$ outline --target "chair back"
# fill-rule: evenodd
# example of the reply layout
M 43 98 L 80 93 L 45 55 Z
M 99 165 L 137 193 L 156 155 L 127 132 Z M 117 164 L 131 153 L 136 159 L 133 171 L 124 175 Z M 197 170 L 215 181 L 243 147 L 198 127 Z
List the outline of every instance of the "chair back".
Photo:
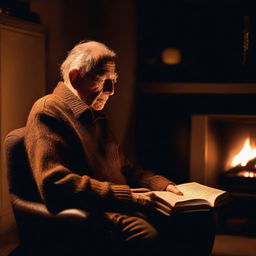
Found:
M 40 256 L 71 255 L 78 255 L 77 250 L 79 251 L 78 240 L 85 237 L 82 244 L 86 241 L 87 229 L 85 226 L 89 219 L 88 212 L 78 209 L 67 209 L 57 214 L 50 213 L 45 205 L 40 198 L 39 194 L 29 163 L 24 142 L 25 132 L 25 128 L 20 128 L 10 132 L 5 139 L 5 147 L 7 171 L 11 202 L 17 226 L 19 236 L 20 244 L 18 248 L 19 252 L 12 255 Z
M 16 196 L 25 200 L 37 202 L 41 202 L 38 190 L 32 174 L 27 155 L 24 143 L 25 127 L 21 127 L 23 128 L 16 129 L 10 132 L 6 137 L 4 147 L 6 156 L 7 178 L 8 176 L 9 189 L 10 193 Z

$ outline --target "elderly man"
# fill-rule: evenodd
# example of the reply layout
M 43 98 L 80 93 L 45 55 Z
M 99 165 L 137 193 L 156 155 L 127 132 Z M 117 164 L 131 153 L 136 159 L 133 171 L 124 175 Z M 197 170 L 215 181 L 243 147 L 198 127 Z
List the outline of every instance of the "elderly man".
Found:
M 64 82 L 59 82 L 53 93 L 38 100 L 34 105 L 29 115 L 26 127 L 25 144 L 34 178 L 43 201 L 51 212 L 57 212 L 69 208 L 81 208 L 96 214 L 111 223 L 109 227 L 112 233 L 124 248 L 128 248 L 134 254 L 155 254 L 154 249 L 160 252 L 161 248 L 156 246 L 162 231 L 167 224 L 168 220 L 154 212 L 147 190 L 166 190 L 178 194 L 182 194 L 170 180 L 151 171 L 140 168 L 131 164 L 122 154 L 109 128 L 108 120 L 101 112 L 109 98 L 114 92 L 117 76 L 115 68 L 116 54 L 104 45 L 93 41 L 79 43 L 70 51 L 66 59 L 61 66 L 61 71 Z M 103 223 L 100 218 L 95 223 L 95 228 Z M 177 232 L 171 230 L 169 239 Z M 163 219 L 167 222 L 163 224 Z

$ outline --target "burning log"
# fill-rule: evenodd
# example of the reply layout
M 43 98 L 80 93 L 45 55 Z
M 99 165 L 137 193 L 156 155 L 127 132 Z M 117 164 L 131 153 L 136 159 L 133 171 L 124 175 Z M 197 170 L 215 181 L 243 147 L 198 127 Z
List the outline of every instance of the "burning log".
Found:
M 256 157 L 254 158 L 247 162 L 248 163 L 244 166 L 239 165 L 232 168 L 225 172 L 224 176 L 237 176 L 241 177 L 256 178 Z
M 219 184 L 225 189 L 229 191 L 233 191 L 246 193 L 255 193 L 256 191 L 256 166 L 255 168 L 256 162 L 256 157 L 251 160 L 244 166 L 241 165 L 241 164 L 234 167 L 222 173 L 219 178 Z

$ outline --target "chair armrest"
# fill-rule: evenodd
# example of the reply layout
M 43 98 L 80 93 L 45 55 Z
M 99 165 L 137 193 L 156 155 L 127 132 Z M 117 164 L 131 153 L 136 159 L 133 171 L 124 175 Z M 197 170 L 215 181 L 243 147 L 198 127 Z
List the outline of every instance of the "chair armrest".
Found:
M 84 222 L 85 221 L 89 218 L 90 214 L 89 212 L 81 209 L 66 209 L 56 214 L 54 214 L 48 211 L 47 207 L 42 203 L 34 202 L 25 200 L 13 194 L 10 194 L 12 207 L 14 212 L 15 216 L 18 217 L 21 215 L 25 215 L 29 217 L 33 217 L 47 220 L 60 221 L 80 221 Z

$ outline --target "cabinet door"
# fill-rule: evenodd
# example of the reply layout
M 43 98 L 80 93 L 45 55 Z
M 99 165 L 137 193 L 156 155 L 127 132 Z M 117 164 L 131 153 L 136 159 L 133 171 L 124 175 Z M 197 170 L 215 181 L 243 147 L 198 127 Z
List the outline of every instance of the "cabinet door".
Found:
M 4 161 L 5 159 L 3 147 L 4 140 L 7 133 L 16 128 L 24 126 L 26 122 L 27 116 L 32 105 L 35 100 L 43 95 L 45 91 L 45 61 L 44 38 L 44 34 L 39 32 L 34 32 L 5 25 L 1 25 L 0 46 L 1 80 L 0 87 L 1 91 L 0 95 L 1 145 L 1 157 L 0 196 L 0 233 L 12 225 L 13 221 L 11 216 L 11 212 L 9 203 L 8 192 L 6 177 L 6 173 Z

